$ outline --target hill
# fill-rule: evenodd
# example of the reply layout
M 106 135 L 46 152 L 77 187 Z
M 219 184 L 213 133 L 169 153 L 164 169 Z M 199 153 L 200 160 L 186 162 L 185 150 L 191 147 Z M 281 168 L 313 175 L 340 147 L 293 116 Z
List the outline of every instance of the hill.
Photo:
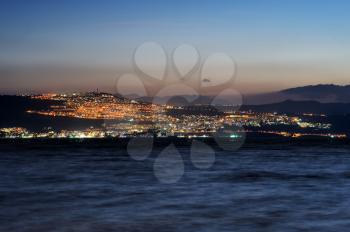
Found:
M 345 85 L 345 86 L 329 84 L 330 85 L 312 85 L 293 88 L 285 89 L 280 91 L 268 93 L 261 94 L 245 95 L 244 100 L 245 104 L 265 104 L 284 101 L 286 100 L 303 101 L 317 101 L 323 103 L 350 103 L 350 85 Z
M 346 114 L 350 114 L 350 103 L 322 103 L 315 101 L 299 101 L 287 100 L 282 102 L 269 104 L 259 105 L 243 105 L 240 110 L 251 110 L 257 112 L 270 112 L 287 113 L 296 114 L 305 113 L 324 114 L 333 115 Z

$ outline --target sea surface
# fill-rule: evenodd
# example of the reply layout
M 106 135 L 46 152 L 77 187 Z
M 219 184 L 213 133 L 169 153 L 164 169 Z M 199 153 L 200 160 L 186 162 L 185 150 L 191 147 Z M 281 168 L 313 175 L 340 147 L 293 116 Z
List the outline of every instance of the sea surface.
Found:
M 289 145 L 251 146 L 232 152 L 217 150 L 214 165 L 208 168 L 198 168 L 190 161 L 190 147 L 179 147 L 178 150 L 184 163 L 184 174 L 177 182 L 170 184 L 159 181 L 154 172 L 154 163 L 163 148 L 154 148 L 151 156 L 142 161 L 132 159 L 124 149 L 118 148 L 60 146 L 53 147 L 47 146 L 24 149 L 13 145 L 13 148 L 0 149 L 0 231 L 31 231 L 35 232 L 48 231 L 79 231 L 83 232 L 98 231 L 242 231 L 250 232 L 259 231 L 338 231 L 350 231 L 350 150 L 348 146 L 297 146 Z

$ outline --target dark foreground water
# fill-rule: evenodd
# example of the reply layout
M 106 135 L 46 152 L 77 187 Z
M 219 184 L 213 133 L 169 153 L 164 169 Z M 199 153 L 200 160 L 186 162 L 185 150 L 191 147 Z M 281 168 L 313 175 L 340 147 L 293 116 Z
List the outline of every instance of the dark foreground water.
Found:
M 189 161 L 189 148 L 180 148 L 180 152 L 185 162 L 185 173 L 181 180 L 175 184 L 160 183 L 153 173 L 153 163 L 160 149 L 156 149 L 152 157 L 144 161 L 136 161 L 130 158 L 124 149 L 104 148 L 77 148 L 69 147 L 33 149 L 8 149 L 0 152 L 0 231 L 80 231 L 85 232 L 96 231 L 251 231 L 349 231 L 350 225 L 350 153 L 348 147 L 322 147 L 272 146 L 268 148 L 267 147 L 244 148 L 236 152 L 217 152 L 215 165 L 208 169 L 200 170 Z

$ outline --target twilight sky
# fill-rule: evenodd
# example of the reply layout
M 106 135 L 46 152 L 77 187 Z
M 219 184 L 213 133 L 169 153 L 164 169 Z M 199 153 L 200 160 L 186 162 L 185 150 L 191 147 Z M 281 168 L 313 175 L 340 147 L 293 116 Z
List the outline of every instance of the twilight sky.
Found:
M 146 41 L 154 41 L 160 43 L 170 55 L 177 46 L 185 43 L 194 45 L 198 49 L 202 60 L 212 53 L 223 52 L 233 57 L 237 63 L 236 85 L 241 92 L 246 93 L 271 91 L 296 86 L 323 83 L 350 84 L 350 2 L 346 0 L 252 0 L 203 1 L 185 0 L 170 1 L 164 0 L 143 1 L 129 0 L 100 1 L 76 0 L 59 1 L 41 0 L 5 0 L 0 2 L 0 93 L 26 93 L 56 91 L 61 92 L 93 90 L 97 88 L 111 92 L 115 90 L 115 77 L 123 73 L 132 71 L 132 58 L 136 47 Z

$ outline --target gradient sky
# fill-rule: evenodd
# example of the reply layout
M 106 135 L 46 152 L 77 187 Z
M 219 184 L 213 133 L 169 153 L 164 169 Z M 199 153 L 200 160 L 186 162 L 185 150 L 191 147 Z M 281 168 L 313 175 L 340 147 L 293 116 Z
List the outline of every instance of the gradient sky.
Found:
M 113 92 L 116 75 L 132 70 L 132 56 L 136 47 L 146 41 L 155 41 L 163 45 L 167 52 L 171 53 L 176 46 L 186 43 L 194 45 L 199 51 L 203 59 L 214 52 L 224 52 L 236 59 L 238 70 L 236 80 L 238 89 L 242 92 L 264 92 L 302 85 L 323 83 L 350 84 L 350 2 L 345 0 L 263 0 L 192 1 L 186 0 L 168 1 L 164 0 L 148 1 L 112 1 L 64 0 L 58 1 L 40 0 L 2 0 L 0 6 L 0 93 L 25 93 L 55 91 L 63 92 L 92 90 L 97 88 Z

